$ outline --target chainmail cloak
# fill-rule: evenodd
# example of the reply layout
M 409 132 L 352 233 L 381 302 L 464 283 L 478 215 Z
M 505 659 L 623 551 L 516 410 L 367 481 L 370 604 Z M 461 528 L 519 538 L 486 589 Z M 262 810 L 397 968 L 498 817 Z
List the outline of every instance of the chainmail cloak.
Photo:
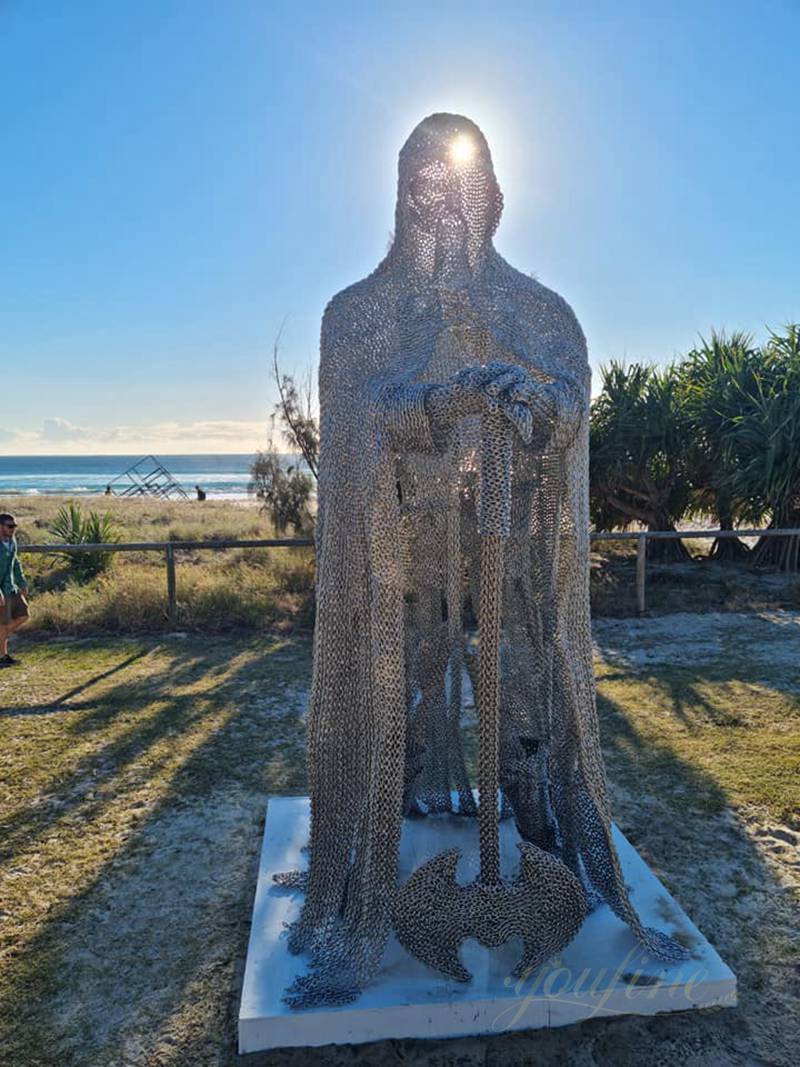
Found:
M 286 998 L 295 1008 L 353 1000 L 377 970 L 389 935 L 398 885 L 398 849 L 403 816 L 452 811 L 476 814 L 461 740 L 462 690 L 477 673 L 473 622 L 478 616 L 480 542 L 478 524 L 481 413 L 500 410 L 515 428 L 511 478 L 512 503 L 502 582 L 500 778 L 504 814 L 512 814 L 522 840 L 554 856 L 580 880 L 590 904 L 605 900 L 651 953 L 673 960 L 685 952 L 663 933 L 643 926 L 630 903 L 610 833 L 610 816 L 595 706 L 589 609 L 588 476 L 589 371 L 584 336 L 572 311 L 560 296 L 508 265 L 491 244 L 503 202 L 481 130 L 464 117 L 440 114 L 420 122 L 401 151 L 395 235 L 390 251 L 372 275 L 335 296 L 322 323 L 320 375 L 321 442 L 317 539 L 317 617 L 308 740 L 311 805 L 310 863 L 302 912 L 289 934 L 291 950 L 309 956 L 309 972 L 292 985 Z M 454 141 L 467 149 L 453 159 Z

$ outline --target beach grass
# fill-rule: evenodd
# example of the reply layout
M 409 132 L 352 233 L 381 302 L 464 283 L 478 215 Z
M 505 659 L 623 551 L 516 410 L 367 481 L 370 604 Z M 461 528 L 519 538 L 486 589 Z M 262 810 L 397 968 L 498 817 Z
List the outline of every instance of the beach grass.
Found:
M 162 552 L 115 553 L 108 571 L 84 585 L 73 580 L 67 561 L 55 555 L 22 554 L 32 587 L 32 620 L 27 632 L 31 636 L 165 633 L 176 629 L 198 633 L 225 633 L 239 630 L 287 633 L 313 626 L 314 550 L 304 549 L 183 550 L 176 552 L 177 612 L 174 621 L 168 617 L 166 563 Z M 649 613 L 800 609 L 800 577 L 701 558 L 687 563 L 647 565 L 647 605 Z M 171 501 L 95 497 L 78 499 L 83 508 L 111 512 L 123 541 L 199 541 L 264 539 L 276 536 L 273 527 L 253 501 Z M 593 545 L 591 573 L 592 610 L 596 616 L 629 617 L 636 614 L 635 575 L 635 546 L 633 542 L 600 542 Z M 16 512 L 20 542 L 41 543 L 53 540 L 49 529 L 58 510 L 69 497 L 26 497 L 0 501 L 0 506 Z
M 132 542 L 177 540 L 252 539 L 273 536 L 272 527 L 254 499 L 190 501 L 157 499 L 152 497 L 84 496 L 79 497 L 49 495 L 45 496 L 21 496 L 0 498 L 0 508 L 13 512 L 19 524 L 19 539 L 35 543 L 50 540 L 48 529 L 60 508 L 67 502 L 78 503 L 84 511 L 92 510 L 111 514 L 119 529 L 123 540 Z
M 22 554 L 23 563 L 31 581 L 32 620 L 27 633 L 40 636 L 112 633 L 138 634 L 176 630 L 219 633 L 240 629 L 284 632 L 313 625 L 314 558 L 312 549 L 272 549 L 193 550 L 176 552 L 177 615 L 173 621 L 168 618 L 165 559 L 162 552 L 114 553 L 109 571 L 86 583 L 77 583 L 71 576 L 68 561 L 56 555 Z M 104 497 L 79 500 L 82 508 L 112 513 L 122 542 L 247 540 L 272 538 L 276 531 L 254 503 L 233 501 L 178 502 Z M 46 543 L 52 540 L 49 527 L 66 498 L 26 498 L 15 505 L 21 543 Z
M 793 664 L 800 653 L 800 623 L 796 617 L 714 616 L 600 622 L 596 630 L 602 737 L 616 819 L 739 976 L 741 1005 L 738 1009 L 596 1022 L 566 1029 L 431 1043 L 407 1040 L 351 1049 L 303 1049 L 238 1059 L 235 1050 L 236 1017 L 267 795 L 306 792 L 303 738 L 312 653 L 308 637 L 259 635 L 69 639 L 21 643 L 22 667 L 3 672 L 0 737 L 0 1045 L 13 1067 L 208 1067 L 295 1067 L 379 1063 L 649 1063 L 656 1046 L 662 1063 L 786 1062 L 798 1039 L 797 939 L 796 868 L 800 692 Z

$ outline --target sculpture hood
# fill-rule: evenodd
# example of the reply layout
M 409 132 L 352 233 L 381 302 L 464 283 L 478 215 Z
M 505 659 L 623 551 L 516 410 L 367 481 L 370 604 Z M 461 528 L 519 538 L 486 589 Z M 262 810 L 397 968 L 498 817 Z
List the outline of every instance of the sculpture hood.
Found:
M 494 171 L 489 147 L 483 134 L 476 124 L 463 116 L 442 113 L 432 115 L 420 122 L 406 141 L 399 155 L 395 237 L 391 256 L 406 258 L 430 274 L 442 267 L 447 258 L 464 254 L 472 268 L 489 248 L 501 216 L 503 199 Z

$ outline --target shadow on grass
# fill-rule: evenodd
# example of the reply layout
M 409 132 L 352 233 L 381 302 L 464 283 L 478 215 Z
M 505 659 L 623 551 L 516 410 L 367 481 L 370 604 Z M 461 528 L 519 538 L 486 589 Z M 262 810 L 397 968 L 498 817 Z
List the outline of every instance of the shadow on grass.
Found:
M 251 910 L 264 795 L 303 791 L 300 713 L 280 709 L 287 689 L 308 678 L 308 647 L 300 649 L 294 659 L 250 641 L 196 650 L 171 648 L 157 677 L 123 682 L 76 707 L 85 714 L 70 725 L 75 735 L 101 731 L 123 708 L 132 725 L 73 767 L 63 788 L 77 790 L 70 814 L 86 824 L 88 834 L 110 804 L 134 788 L 125 772 L 158 741 L 187 732 L 210 714 L 220 716 L 214 728 L 160 784 L 157 801 L 69 899 L 54 907 L 24 949 L 9 962 L 2 1013 L 15 1029 L 6 1047 L 14 1062 L 30 1067 L 115 1067 L 123 1062 L 162 1067 L 236 1067 L 353 1064 L 352 1049 L 284 1050 L 238 1058 L 235 1051 L 236 1013 Z M 757 1062 L 780 1055 L 780 1048 L 755 1044 L 753 1018 L 781 1015 L 783 1008 L 767 996 L 773 979 L 759 951 L 759 922 L 769 923 L 769 903 L 747 934 L 753 941 L 739 945 L 738 919 L 725 896 L 712 937 L 746 986 L 746 1010 L 596 1022 L 559 1031 L 498 1035 L 445 1042 L 391 1041 L 361 1048 L 358 1063 L 487 1063 L 573 1062 L 577 1046 L 585 1046 L 585 1062 L 630 1065 L 650 1062 L 667 1037 L 679 1063 L 702 1047 L 706 1063 Z M 645 798 L 656 780 L 673 783 L 673 798 L 689 797 L 697 811 L 671 812 L 676 820 L 654 819 L 652 808 L 619 819 L 623 829 L 681 885 L 694 885 L 700 847 L 710 862 L 716 848 L 739 864 L 751 866 L 766 889 L 774 882 L 744 831 L 732 827 L 724 840 L 709 829 L 705 813 L 725 807 L 726 796 L 707 774 L 682 760 L 667 746 L 644 738 L 621 706 L 602 698 L 603 742 L 615 782 Z M 63 812 L 15 826 L 18 846 L 27 850 L 37 837 L 57 828 Z M 80 784 L 87 775 L 105 791 L 96 801 L 80 793 Z M 219 685 L 201 695 L 187 690 L 200 677 L 218 677 Z M 209 893 L 197 898 L 185 879 L 206 877 Z M 696 885 L 696 899 L 715 895 L 715 884 Z M 223 810 L 227 813 L 217 835 L 206 831 Z M 163 760 L 147 765 L 149 779 L 156 779 Z M 155 702 L 159 707 L 142 723 L 135 719 Z M 196 867 L 180 867 L 180 854 L 188 856 Z M 106 1040 L 98 1042 L 94 1027 L 100 1022 Z M 202 854 L 217 848 L 206 869 Z M 680 899 L 691 916 L 693 900 Z M 163 910 L 164 893 L 175 905 Z M 169 1038 L 155 1049 L 157 1034 Z
M 54 829 L 58 823 L 67 819 L 97 819 L 110 799 L 118 797 L 122 791 L 139 787 L 140 782 L 123 783 L 122 776 L 127 767 L 145 755 L 154 743 L 170 732 L 184 730 L 203 714 L 209 699 L 207 695 L 179 691 L 217 666 L 214 654 L 203 657 L 187 649 L 169 650 L 169 668 L 161 676 L 125 681 L 86 700 L 70 703 L 69 713 L 89 713 L 64 729 L 77 734 L 98 729 L 120 716 L 130 725 L 111 740 L 95 748 L 71 766 L 66 774 L 59 768 L 42 788 L 42 793 L 53 801 L 35 809 L 22 808 L 0 822 L 0 858 L 12 857 L 18 846 L 29 849 L 38 838 Z M 94 680 L 117 673 L 154 650 L 148 649 L 123 661 Z M 155 703 L 161 707 L 142 723 L 140 716 Z M 89 690 L 89 683 L 75 691 Z M 151 774 L 158 769 L 157 765 L 150 768 Z
M 727 804 L 727 798 L 718 784 L 701 769 L 684 761 L 669 744 L 654 742 L 650 737 L 646 738 L 635 728 L 624 707 L 599 693 L 598 698 L 598 714 L 600 718 L 603 750 L 607 766 L 615 771 L 614 778 L 629 791 L 633 790 L 645 798 L 658 794 L 658 782 L 668 782 L 673 786 L 673 797 L 691 797 L 693 805 L 702 807 L 708 811 L 721 811 Z M 665 803 L 670 804 L 670 797 L 660 797 Z
M 773 966 L 776 948 L 771 938 L 786 920 L 780 908 L 776 879 L 741 824 L 720 821 L 728 800 L 723 789 L 701 768 L 688 763 L 666 743 L 643 736 L 624 707 L 602 694 L 598 700 L 603 746 L 612 781 L 628 799 L 618 804 L 614 814 L 623 831 L 655 868 L 672 893 L 738 976 L 741 1007 L 595 1020 L 566 1027 L 441 1040 L 399 1039 L 350 1048 L 284 1049 L 220 1061 L 229 1067 L 340 1067 L 371 1064 L 458 1065 L 462 1067 L 482 1067 L 486 1064 L 521 1067 L 536 1063 L 590 1065 L 594 1067 L 636 1067 L 657 1061 L 667 1067 L 688 1064 L 787 1063 L 798 1029 L 785 1030 L 788 1001 L 778 994 L 785 973 Z M 760 911 L 745 924 L 741 919 L 739 886 L 732 895 L 731 871 L 748 871 L 749 880 L 759 887 Z
M 92 687 L 125 669 L 149 654 L 149 648 L 138 651 L 117 663 L 112 667 L 46 703 L 40 704 L 18 704 L 0 708 L 0 716 L 30 715 L 45 714 L 65 710 L 71 710 L 82 705 L 74 704 L 69 708 L 65 708 L 66 703 L 85 693 Z
M 607 683 L 637 681 L 651 685 L 668 697 L 673 717 L 688 729 L 699 730 L 711 723 L 718 726 L 735 726 L 744 724 L 740 716 L 724 711 L 709 700 L 698 688 L 699 683 L 725 686 L 729 679 L 723 672 L 710 670 L 700 674 L 690 668 L 671 668 L 668 674 L 649 671 L 606 673 L 602 680 Z
M 27 865 L 36 862 L 37 839 L 65 833 L 77 823 L 101 838 L 107 829 L 108 810 L 147 779 L 154 781 L 158 799 L 136 826 L 124 828 L 123 845 L 102 861 L 86 886 L 52 910 L 20 954 L 13 953 L 7 967 L 0 1019 L 13 1030 L 3 1047 L 16 1063 L 51 1065 L 61 1038 L 67 1040 L 57 1062 L 86 1064 L 117 1063 L 118 1050 L 105 1059 L 91 1041 L 91 1030 L 77 1043 L 53 1023 L 54 1003 L 63 1001 L 78 980 L 62 955 L 110 887 L 122 900 L 129 866 L 137 868 L 148 848 L 149 833 L 164 819 L 200 800 L 208 804 L 212 821 L 215 799 L 224 791 L 241 790 L 259 810 L 265 793 L 302 791 L 304 780 L 301 709 L 280 710 L 281 696 L 287 682 L 287 664 L 271 666 L 282 658 L 279 642 L 261 651 L 253 641 L 241 643 L 230 656 L 230 648 L 213 648 L 200 655 L 188 650 L 172 650 L 158 678 L 124 682 L 71 709 L 88 712 L 95 730 L 123 710 L 130 723 L 119 737 L 102 745 L 48 785 L 66 799 L 56 810 L 22 812 L 1 826 L 4 854 L 25 853 Z M 216 716 L 213 728 L 162 781 L 157 780 L 167 760 L 159 758 L 143 766 L 140 761 L 157 742 L 185 734 L 209 715 Z M 230 920 L 245 931 L 252 901 L 252 878 L 239 875 L 235 908 Z M 220 684 L 203 694 L 179 692 L 182 686 L 208 676 L 220 675 Z M 242 848 L 250 876 L 259 834 L 254 825 Z M 271 699 L 269 708 L 245 699 L 239 689 L 246 682 L 245 690 L 255 685 Z M 178 899 L 185 891 L 182 881 L 192 872 L 176 870 L 174 883 L 161 887 Z M 162 1005 L 165 1020 L 179 1004 L 183 987 L 179 984 Z M 299 644 L 293 652 L 294 674 L 307 668 L 307 650 Z M 101 958 L 106 954 L 102 927 L 94 947 L 77 946 Z M 193 931 L 200 917 L 190 909 L 177 925 L 186 935 L 187 920 Z M 125 1031 L 125 1013 L 137 1014 L 136 998 L 125 1002 L 119 1030 Z M 103 1004 L 84 1006 L 87 1020 L 102 1016 Z M 175 937 L 174 923 L 158 931 L 157 941 Z M 145 973 L 159 952 L 157 944 L 141 964 Z M 199 971 L 203 970 L 202 946 L 193 945 Z M 134 938 L 126 950 L 135 956 L 141 947 Z M 120 1013 L 120 1004 L 107 1004 L 109 1014 Z M 275 725 L 280 725 L 281 744 L 275 744 Z M 133 764 L 140 764 L 139 774 L 127 775 Z M 41 1014 L 43 1002 L 50 1001 L 50 1010 Z M 41 869 L 37 878 L 54 876 Z M 86 986 L 74 995 L 86 997 Z M 154 701 L 158 710 L 146 715 Z
M 796 620 L 796 614 L 727 615 L 728 620 L 737 619 L 736 626 L 720 627 L 708 646 L 699 632 L 694 651 L 689 639 L 676 630 L 675 635 L 662 637 L 655 662 L 648 661 L 646 647 L 635 649 L 633 657 L 615 649 L 601 648 L 605 669 L 601 676 L 602 683 L 631 682 L 648 684 L 666 697 L 675 720 L 689 731 L 699 731 L 711 726 L 735 728 L 751 726 L 741 686 L 757 686 L 781 696 L 800 696 L 800 678 L 796 666 L 800 651 L 800 628 L 792 624 L 793 649 L 776 657 L 769 653 L 787 649 L 787 620 Z M 707 694 L 708 687 L 714 687 L 715 699 L 711 701 Z M 640 620 L 641 631 L 646 632 L 649 620 Z M 636 655 L 643 652 L 645 656 L 637 662 Z M 669 654 L 675 648 L 674 660 Z

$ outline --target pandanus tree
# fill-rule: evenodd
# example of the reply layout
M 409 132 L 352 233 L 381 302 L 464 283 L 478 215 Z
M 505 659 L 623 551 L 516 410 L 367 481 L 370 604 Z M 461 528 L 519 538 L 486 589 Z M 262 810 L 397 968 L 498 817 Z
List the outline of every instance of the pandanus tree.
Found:
M 689 441 L 691 432 L 685 407 L 680 370 L 673 365 L 664 368 L 613 361 L 601 370 L 603 389 L 592 405 L 591 422 L 590 478 L 592 520 L 601 529 L 625 528 L 637 522 L 649 530 L 672 530 L 687 511 L 691 499 Z M 688 559 L 688 552 L 678 539 L 652 541 L 649 550 L 652 559 L 664 561 Z
M 759 358 L 737 381 L 739 392 L 738 411 L 726 416 L 722 428 L 725 464 L 731 493 L 739 500 L 742 519 L 755 525 L 768 516 L 770 528 L 800 528 L 800 325 L 788 325 L 782 333 L 772 333 Z M 793 571 L 800 570 L 800 536 L 772 536 L 761 539 L 754 550 L 753 561 Z
M 684 396 L 684 411 L 692 429 L 687 442 L 693 490 L 692 510 L 715 518 L 721 530 L 733 530 L 745 509 L 744 501 L 736 494 L 734 472 L 729 465 L 731 455 L 728 436 L 734 421 L 742 411 L 743 398 L 752 392 L 761 360 L 760 351 L 754 348 L 750 336 L 741 332 L 727 334 L 712 331 L 710 341 L 702 339 L 700 346 L 690 352 L 681 366 L 681 385 Z M 717 560 L 742 560 L 750 553 L 748 547 L 737 538 L 720 538 L 714 541 L 710 555 Z

